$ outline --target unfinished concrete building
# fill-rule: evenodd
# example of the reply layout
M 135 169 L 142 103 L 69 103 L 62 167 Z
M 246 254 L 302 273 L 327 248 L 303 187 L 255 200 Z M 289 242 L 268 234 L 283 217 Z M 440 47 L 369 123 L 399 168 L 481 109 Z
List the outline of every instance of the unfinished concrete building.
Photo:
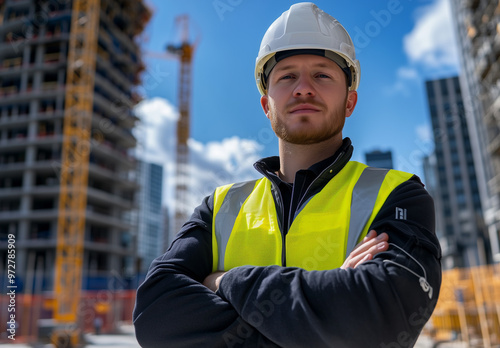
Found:
M 0 264 L 7 259 L 7 238 L 9 234 L 15 235 L 17 279 L 25 291 L 52 290 L 56 255 L 61 172 L 63 140 L 68 84 L 68 60 L 73 0 L 7 0 L 0 3 Z M 139 82 L 143 65 L 137 40 L 152 14 L 141 0 L 100 0 L 98 11 L 97 44 L 96 48 L 90 131 L 88 146 L 88 182 L 86 189 L 85 230 L 83 248 L 83 289 L 99 289 L 107 286 L 109 277 L 132 277 L 135 273 L 135 226 L 123 219 L 124 214 L 133 208 L 133 199 L 138 187 L 130 175 L 135 167 L 135 160 L 127 153 L 137 144 L 131 130 L 137 120 L 132 110 L 139 99 L 134 91 Z
M 476 170 L 478 185 L 486 223 L 491 243 L 491 252 L 495 262 L 500 262 L 500 103 L 500 0 L 461 0 L 450 2 L 452 9 L 462 68 L 460 80 L 464 98 L 465 113 L 469 129 Z

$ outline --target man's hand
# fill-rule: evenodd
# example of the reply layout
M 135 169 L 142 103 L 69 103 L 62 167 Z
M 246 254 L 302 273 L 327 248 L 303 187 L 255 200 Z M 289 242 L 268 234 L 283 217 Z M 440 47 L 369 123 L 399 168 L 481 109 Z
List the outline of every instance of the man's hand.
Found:
M 374 256 L 379 253 L 387 250 L 389 246 L 388 241 L 388 236 L 385 232 L 377 236 L 376 230 L 371 230 L 366 236 L 361 243 L 358 244 L 346 259 L 341 267 L 343 269 L 351 268 L 355 268 L 361 264 L 365 261 L 373 259 Z
M 204 285 L 211 290 L 215 292 L 218 290 L 222 277 L 226 272 L 222 271 L 217 271 L 213 273 L 212 273 L 205 278 L 203 282 L 203 286 Z

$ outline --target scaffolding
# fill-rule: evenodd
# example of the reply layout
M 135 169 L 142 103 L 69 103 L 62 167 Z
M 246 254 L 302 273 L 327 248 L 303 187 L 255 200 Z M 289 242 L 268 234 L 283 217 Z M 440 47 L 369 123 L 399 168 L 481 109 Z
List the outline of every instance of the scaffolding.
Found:
M 436 341 L 445 341 L 456 340 L 464 342 L 471 347 L 492 347 L 500 345 L 500 265 L 488 265 L 462 269 L 452 269 L 443 272 L 442 284 L 438 301 L 426 331 Z

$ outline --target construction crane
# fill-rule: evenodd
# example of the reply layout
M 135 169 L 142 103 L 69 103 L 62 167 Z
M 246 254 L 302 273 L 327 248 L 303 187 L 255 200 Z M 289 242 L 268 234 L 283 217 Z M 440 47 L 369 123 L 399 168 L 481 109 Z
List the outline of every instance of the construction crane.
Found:
M 176 25 L 180 31 L 181 43 L 176 45 L 171 44 L 167 46 L 167 52 L 176 56 L 180 61 L 178 97 L 179 118 L 177 124 L 176 166 L 176 174 L 174 227 L 174 231 L 178 232 L 188 217 L 186 209 L 188 198 L 189 162 L 189 151 L 187 143 L 190 132 L 190 109 L 192 74 L 192 59 L 198 39 L 195 43 L 190 43 L 189 38 L 189 19 L 187 15 L 181 15 L 176 18 Z
M 76 344 L 80 333 L 77 324 L 78 307 L 81 293 L 83 251 L 87 194 L 88 172 L 90 145 L 91 123 L 93 108 L 93 96 L 97 50 L 100 4 L 100 0 L 73 0 L 71 20 L 71 34 L 69 39 L 65 102 L 59 202 L 55 276 L 54 277 L 54 318 L 57 325 L 52 335 L 52 341 L 59 347 L 70 347 Z

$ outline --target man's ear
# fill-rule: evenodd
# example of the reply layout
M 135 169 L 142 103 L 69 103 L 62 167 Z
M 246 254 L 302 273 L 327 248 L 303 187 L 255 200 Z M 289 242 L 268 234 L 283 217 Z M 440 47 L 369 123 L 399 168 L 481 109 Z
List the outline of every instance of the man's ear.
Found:
M 260 100 L 261 104 L 263 110 L 266 115 L 266 116 L 269 120 L 269 114 L 268 116 L 269 110 L 269 99 L 267 95 L 263 95 Z
M 348 91 L 347 99 L 346 104 L 345 117 L 350 117 L 352 114 L 354 110 L 357 103 L 357 97 L 358 99 L 357 91 Z

